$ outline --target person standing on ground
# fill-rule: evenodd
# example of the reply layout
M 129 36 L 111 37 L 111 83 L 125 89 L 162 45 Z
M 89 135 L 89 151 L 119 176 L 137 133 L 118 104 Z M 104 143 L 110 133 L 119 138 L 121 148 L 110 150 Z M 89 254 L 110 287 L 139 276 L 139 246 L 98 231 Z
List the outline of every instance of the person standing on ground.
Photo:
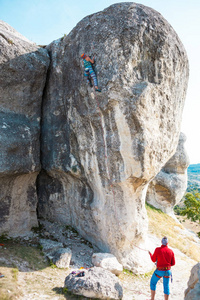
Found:
M 162 243 L 161 247 L 156 248 L 153 254 L 153 256 L 149 250 L 149 253 L 152 261 L 157 263 L 157 268 L 154 272 L 151 278 L 150 284 L 151 294 L 151 300 L 155 300 L 156 286 L 157 282 L 163 277 L 164 297 L 165 300 L 168 300 L 169 298 L 170 291 L 169 286 L 170 277 L 172 274 L 171 270 L 171 266 L 175 266 L 175 259 L 174 252 L 170 249 L 168 247 L 168 241 L 167 236 L 163 237 L 161 243 Z
M 91 86 L 91 83 L 89 79 L 89 77 L 90 75 L 93 80 L 93 82 L 95 87 L 95 91 L 100 92 L 102 91 L 98 88 L 96 73 L 95 75 L 95 73 L 93 69 L 92 64 L 94 64 L 94 56 L 92 60 L 88 55 L 87 56 L 84 52 L 81 56 L 82 60 L 83 58 L 83 62 L 85 70 L 84 76 L 85 74 L 87 81 Z

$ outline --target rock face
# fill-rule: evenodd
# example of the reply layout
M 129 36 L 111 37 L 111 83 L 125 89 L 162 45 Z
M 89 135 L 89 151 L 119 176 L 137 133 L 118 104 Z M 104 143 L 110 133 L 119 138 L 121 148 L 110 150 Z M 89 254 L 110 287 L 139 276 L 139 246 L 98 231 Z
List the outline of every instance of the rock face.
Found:
M 146 271 L 151 265 L 148 252 L 145 256 L 138 246 L 144 248 L 148 223 L 145 207 L 146 194 L 149 184 L 166 164 L 176 151 L 179 139 L 181 119 L 188 79 L 188 62 L 185 50 L 174 30 L 160 14 L 150 8 L 134 3 L 122 3 L 111 6 L 103 11 L 84 18 L 67 36 L 52 43 L 45 49 L 41 49 L 28 41 L 5 23 L 1 22 L 1 69 L 0 106 L 1 122 L 0 195 L 1 232 L 22 233 L 37 224 L 36 212 L 37 196 L 39 201 L 37 209 L 39 217 L 52 221 L 57 221 L 74 227 L 81 235 L 94 244 L 103 252 L 113 253 L 123 266 L 134 271 Z M 95 53 L 99 85 L 102 90 L 98 95 L 86 84 L 82 62 L 80 57 L 83 52 L 90 54 Z M 42 169 L 37 178 L 41 163 Z M 47 74 L 50 55 L 50 65 Z
M 156 176 L 150 183 L 147 192 L 147 196 L 146 201 L 155 207 L 158 208 L 167 213 L 171 213 L 173 211 L 173 207 L 182 199 L 187 188 L 187 169 L 189 165 L 189 159 L 185 150 L 184 145 L 186 139 L 185 134 L 181 133 L 179 138 L 179 142 L 175 153 Z
M 88 270 L 84 271 L 84 277 L 79 277 L 71 273 L 66 277 L 65 282 L 65 286 L 68 290 L 74 294 L 81 295 L 89 298 L 108 299 L 122 299 L 123 295 L 123 290 L 117 277 L 113 274 L 107 270 L 101 268 L 95 267 Z
M 181 119 L 188 79 L 188 62 L 185 50 L 173 29 L 159 13 L 147 7 L 134 3 L 122 3 L 111 6 L 103 11 L 84 18 L 67 36 L 48 45 L 51 61 L 48 81 L 43 106 L 42 137 L 42 165 L 44 170 L 38 178 L 39 216 L 69 224 L 76 228 L 80 234 L 96 245 L 104 252 L 111 252 L 126 267 L 134 271 L 139 268 L 147 267 L 149 259 L 148 253 L 146 257 L 136 246 L 143 246 L 148 224 L 145 207 L 146 191 L 150 182 L 175 153 L 179 139 Z M 97 96 L 87 84 L 83 74 L 82 62 L 80 57 L 83 52 L 90 54 L 95 51 L 99 85 L 102 90 Z
M 37 207 L 36 179 L 37 175 L 40 170 L 40 129 L 41 107 L 43 91 L 46 80 L 46 75 L 49 62 L 49 57 L 47 51 L 39 48 L 18 33 L 12 27 L 0 20 L 0 125 L 1 129 L 0 134 L 0 147 L 1 151 L 0 160 L 0 234 L 6 232 L 11 235 L 18 234 L 22 234 L 30 230 L 32 226 L 37 226 L 36 205 Z
M 190 277 L 188 283 L 188 287 L 185 292 L 185 300 L 199 300 L 200 298 L 200 263 L 198 263 L 192 268 Z

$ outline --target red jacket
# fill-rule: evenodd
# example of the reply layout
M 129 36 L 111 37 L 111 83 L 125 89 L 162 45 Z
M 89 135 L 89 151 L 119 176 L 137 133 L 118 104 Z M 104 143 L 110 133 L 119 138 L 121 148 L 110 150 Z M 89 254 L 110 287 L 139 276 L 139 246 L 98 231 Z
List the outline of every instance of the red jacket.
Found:
M 150 253 L 149 252 L 152 261 L 155 262 L 157 261 L 157 267 L 164 268 L 166 267 L 169 268 L 174 265 L 175 265 L 175 259 L 174 252 L 166 246 L 162 245 L 161 247 L 156 248 L 153 255 Z

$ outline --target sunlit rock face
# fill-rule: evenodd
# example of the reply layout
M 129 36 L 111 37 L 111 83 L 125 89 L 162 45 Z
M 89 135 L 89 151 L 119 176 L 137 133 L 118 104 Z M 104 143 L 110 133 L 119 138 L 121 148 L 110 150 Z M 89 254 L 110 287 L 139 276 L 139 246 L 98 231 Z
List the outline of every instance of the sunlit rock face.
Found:
M 112 252 L 125 267 L 135 272 L 143 272 L 150 268 L 148 253 L 140 250 L 146 248 L 146 237 L 148 222 L 145 207 L 148 188 L 164 166 L 166 172 L 174 172 L 174 163 L 169 163 L 170 158 L 175 154 L 179 140 L 181 119 L 188 79 L 188 62 L 185 50 L 173 29 L 161 15 L 152 9 L 136 3 L 122 3 L 113 5 L 101 12 L 89 16 L 80 21 L 70 34 L 52 43 L 45 49 L 40 49 L 4 22 L 0 22 L 0 48 L 1 52 L 0 63 L 0 123 L 1 127 L 0 138 L 1 153 L 0 162 L 0 233 L 8 232 L 12 235 L 25 233 L 37 224 L 36 207 L 39 217 L 73 226 L 87 239 L 97 246 L 101 251 Z M 90 54 L 95 52 L 99 86 L 103 91 L 97 94 L 87 85 L 80 56 L 84 52 Z
M 10 26 L 4 22 L 0 20 L 0 128 L 1 126 L 0 135 L 0 234 L 5 233 L 12 235 L 16 235 L 23 234 L 30 230 L 32 226 L 36 226 L 38 222 L 36 212 L 37 203 L 36 182 L 37 175 L 40 170 L 40 129 L 41 107 L 43 91 L 46 80 L 46 75 L 49 62 L 49 57 L 47 51 L 39 48 L 34 44 L 21 35 Z
M 135 246 L 144 246 L 148 223 L 145 207 L 146 192 L 149 183 L 175 153 L 179 139 L 181 119 L 188 79 L 188 62 L 185 50 L 174 30 L 160 14 L 151 8 L 135 3 L 122 3 L 113 5 L 101 12 L 86 17 L 65 37 L 54 42 L 47 47 L 51 58 L 49 74 L 43 106 L 42 135 L 42 164 L 43 170 L 38 178 L 39 216 L 50 220 L 72 225 L 85 237 L 104 251 L 113 253 L 126 267 L 134 271 L 148 266 L 149 257 Z M 84 52 L 88 54 L 95 53 L 99 86 L 103 92 L 96 94 L 87 84 L 83 74 L 83 68 L 80 56 Z
M 187 169 L 189 165 L 189 159 L 184 146 L 186 139 L 185 134 L 181 133 L 179 138 L 179 142 L 175 153 L 151 182 L 148 188 L 146 201 L 150 204 L 159 209 L 167 213 L 173 213 L 173 208 L 176 204 L 180 202 L 187 188 Z
M 188 287 L 185 291 L 185 295 L 184 300 L 198 300 L 200 296 L 200 263 L 196 263 L 198 264 L 194 265 L 191 271 L 190 277 L 188 283 Z

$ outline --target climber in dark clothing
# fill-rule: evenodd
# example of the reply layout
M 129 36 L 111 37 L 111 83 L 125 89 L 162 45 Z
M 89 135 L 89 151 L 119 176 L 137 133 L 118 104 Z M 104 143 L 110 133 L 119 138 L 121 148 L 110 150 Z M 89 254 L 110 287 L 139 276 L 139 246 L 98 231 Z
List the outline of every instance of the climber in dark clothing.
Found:
M 85 75 L 87 79 L 87 81 L 91 86 L 91 83 L 89 79 L 89 77 L 90 75 L 93 80 L 93 82 L 95 87 L 95 91 L 100 92 L 102 91 L 98 88 L 96 73 L 95 75 L 95 73 L 93 69 L 92 64 L 94 64 L 94 56 L 92 60 L 88 55 L 87 56 L 84 52 L 81 56 L 82 60 L 83 58 L 83 62 L 85 70 L 84 76 Z

